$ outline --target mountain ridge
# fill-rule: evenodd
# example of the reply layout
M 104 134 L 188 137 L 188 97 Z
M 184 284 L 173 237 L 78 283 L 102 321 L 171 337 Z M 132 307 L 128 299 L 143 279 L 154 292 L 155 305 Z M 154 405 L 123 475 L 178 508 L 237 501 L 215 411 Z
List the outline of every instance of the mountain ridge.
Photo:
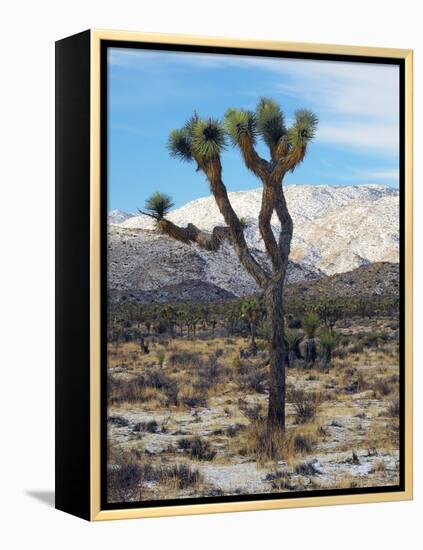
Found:
M 285 188 L 286 199 L 294 222 L 294 232 L 286 283 L 294 283 L 351 271 L 359 267 L 379 262 L 399 263 L 399 194 L 397 189 L 376 185 L 346 186 L 310 186 L 290 185 Z M 199 285 L 198 296 L 207 299 L 208 289 L 211 296 L 228 295 L 240 297 L 252 294 L 258 290 L 256 283 L 241 265 L 230 243 L 225 241 L 217 252 L 204 250 L 196 244 L 185 244 L 159 232 L 153 219 L 144 215 L 129 215 L 122 223 L 109 223 L 108 260 L 108 289 L 116 297 L 132 292 L 136 295 L 159 295 L 160 288 L 169 287 L 171 296 L 179 285 L 183 285 L 183 293 L 195 292 L 195 281 Z M 236 213 L 247 221 L 245 236 L 254 257 L 262 264 L 269 267 L 269 262 L 260 233 L 257 220 L 261 201 L 261 189 L 228 193 Z M 168 213 L 169 220 L 183 226 L 192 223 L 206 231 L 224 223 L 213 197 L 209 196 L 193 201 Z M 277 219 L 272 217 L 272 228 L 277 236 L 280 227 Z

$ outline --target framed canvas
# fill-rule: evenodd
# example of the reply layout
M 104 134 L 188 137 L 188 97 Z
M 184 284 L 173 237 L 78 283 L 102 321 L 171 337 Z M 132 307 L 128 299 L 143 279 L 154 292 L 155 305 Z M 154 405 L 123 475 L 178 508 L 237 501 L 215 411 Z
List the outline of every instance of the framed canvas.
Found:
M 412 52 L 407 50 L 240 40 L 92 30 L 56 42 L 56 508 L 89 520 L 100 520 L 412 499 Z

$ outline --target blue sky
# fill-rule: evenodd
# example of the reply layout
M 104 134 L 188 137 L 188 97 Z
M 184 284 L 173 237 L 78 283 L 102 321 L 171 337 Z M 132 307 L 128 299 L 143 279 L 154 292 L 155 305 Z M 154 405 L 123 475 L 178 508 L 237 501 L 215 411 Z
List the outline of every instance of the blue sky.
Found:
M 171 194 L 177 207 L 210 193 L 203 173 L 195 171 L 195 166 L 170 157 L 166 148 L 167 139 L 171 129 L 181 127 L 195 109 L 200 116 L 221 118 L 228 107 L 253 109 L 262 95 L 279 101 L 289 125 L 297 108 L 312 109 L 319 117 L 319 128 L 315 139 L 309 147 L 307 158 L 294 172 L 285 177 L 285 183 L 351 185 L 374 183 L 399 187 L 399 71 L 397 66 L 352 63 L 179 53 L 117 48 L 109 48 L 108 53 L 108 146 L 108 208 L 134 212 L 143 207 L 146 198 L 156 189 Z M 256 188 L 260 183 L 243 165 L 238 151 L 230 146 L 222 156 L 224 181 L 230 191 Z M 265 146 L 258 144 L 260 155 L 268 156 Z

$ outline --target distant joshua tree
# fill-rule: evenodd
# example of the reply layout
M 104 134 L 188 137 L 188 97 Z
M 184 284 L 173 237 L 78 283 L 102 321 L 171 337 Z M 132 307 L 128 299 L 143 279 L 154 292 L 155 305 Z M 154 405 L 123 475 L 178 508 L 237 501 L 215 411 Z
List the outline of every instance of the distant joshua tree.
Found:
M 255 112 L 228 108 L 223 122 L 210 118 L 202 119 L 195 113 L 181 129 L 171 131 L 168 144 L 171 155 L 185 161 L 195 163 L 197 171 L 204 173 L 226 226 L 217 226 L 210 232 L 203 231 L 190 223 L 183 229 L 165 218 L 171 198 L 157 193 L 149 199 L 147 206 L 148 214 L 155 218 L 160 229 L 174 238 L 186 243 L 193 242 L 208 250 L 217 250 L 224 239 L 230 241 L 242 265 L 264 292 L 269 332 L 270 382 L 267 424 L 269 429 L 285 428 L 285 373 L 286 351 L 284 336 L 284 322 L 283 291 L 293 230 L 293 223 L 287 207 L 282 184 L 285 174 L 292 171 L 304 160 L 308 144 L 315 135 L 318 119 L 311 111 L 300 110 L 295 113 L 295 122 L 290 128 L 286 127 L 283 114 L 278 104 L 271 99 L 261 98 Z M 239 149 L 246 167 L 260 180 L 263 186 L 262 201 L 259 216 L 259 228 L 271 266 L 270 270 L 259 264 L 247 245 L 244 234 L 244 224 L 233 209 L 222 176 L 221 152 L 226 146 L 228 136 L 231 143 Z M 254 147 L 258 137 L 262 138 L 269 150 L 269 160 L 262 158 Z M 278 237 L 272 232 L 271 219 L 275 211 L 281 226 Z M 165 209 L 160 199 L 165 199 Z
M 245 320 L 248 324 L 250 329 L 250 352 L 256 355 L 257 351 L 256 337 L 257 327 L 259 323 L 262 319 L 265 313 L 261 304 L 257 297 L 251 297 L 242 301 L 240 309 L 240 314 L 241 318 Z

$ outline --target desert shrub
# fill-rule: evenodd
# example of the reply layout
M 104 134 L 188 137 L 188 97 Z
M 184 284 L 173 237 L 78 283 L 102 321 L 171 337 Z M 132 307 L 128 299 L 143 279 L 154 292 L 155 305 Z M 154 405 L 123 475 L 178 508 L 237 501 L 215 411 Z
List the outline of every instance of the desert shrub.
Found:
M 239 356 L 235 356 L 232 362 L 232 367 L 237 371 L 242 368 L 242 362 Z
M 178 440 L 177 444 L 179 449 L 184 451 L 189 450 L 190 446 L 191 443 L 189 438 L 182 438 Z
M 340 346 L 345 347 L 347 347 L 350 343 L 350 338 L 347 336 L 340 336 L 339 342 Z
M 129 380 L 114 376 L 109 373 L 107 384 L 108 400 L 111 405 L 123 403 L 125 402 L 130 403 L 139 402 L 143 397 L 145 386 L 145 380 L 142 376 L 135 377 Z
M 257 337 L 261 339 L 266 341 L 268 340 L 270 335 L 270 331 L 268 323 L 264 320 L 258 324 L 257 331 Z
M 352 345 L 349 350 L 352 353 L 357 353 L 355 354 L 362 353 L 364 349 L 364 348 L 363 344 L 359 343 L 355 343 L 357 344 Z
M 288 391 L 287 398 L 288 402 L 292 403 L 295 411 L 296 419 L 297 423 L 304 423 L 313 420 L 316 416 L 322 400 L 321 394 L 316 392 L 311 391 L 307 392 L 301 389 L 291 389 Z
M 157 389 L 163 389 L 172 384 L 172 380 L 165 375 L 161 370 L 152 370 L 146 374 L 139 377 L 140 382 L 143 382 L 145 386 Z
M 391 393 L 391 389 L 389 383 L 381 378 L 376 378 L 373 383 L 372 387 L 375 398 L 378 398 L 386 396 L 390 394 Z
M 138 432 L 144 432 L 155 433 L 159 430 L 159 426 L 156 420 L 151 420 L 147 422 L 140 422 L 135 425 L 133 431 Z
M 254 422 L 260 420 L 262 416 L 262 409 L 260 405 L 261 404 L 254 404 L 250 405 L 244 401 L 240 401 L 238 405 L 240 411 L 252 422 Z
M 384 461 L 380 459 L 381 460 L 376 460 L 373 464 L 373 466 L 370 471 L 369 473 L 385 473 L 387 468 L 386 469 L 386 465 Z
M 316 441 L 315 437 L 311 434 L 305 433 L 298 433 L 294 435 L 292 444 L 294 453 L 299 454 L 303 454 L 308 453 L 312 451 L 315 445 Z
M 265 352 L 267 352 L 268 346 L 267 342 L 264 340 L 258 340 L 257 343 L 257 347 L 258 351 Z
M 185 489 L 196 485 L 202 481 L 202 477 L 198 471 L 185 464 L 177 464 L 169 467 L 155 466 L 149 463 L 137 463 L 129 460 L 125 462 L 109 466 L 107 474 L 108 496 L 112 502 L 116 502 L 142 500 L 142 494 L 148 484 L 155 483 L 166 484 L 170 482 L 177 485 L 178 489 Z M 126 456 L 123 460 L 127 460 Z
M 108 421 L 116 426 L 121 427 L 123 427 L 128 426 L 129 422 L 126 418 L 119 416 L 115 415 L 111 415 L 108 417 Z
M 308 312 L 302 321 L 302 327 L 306 334 L 308 338 L 314 338 L 317 329 L 320 323 L 319 317 L 316 313 L 312 312 Z
M 223 380 L 224 376 L 228 374 L 228 370 L 223 367 L 217 360 L 216 356 L 211 356 L 206 363 L 203 363 L 199 369 L 199 374 L 203 382 L 210 387 L 219 383 Z
M 347 357 L 348 353 L 345 349 L 339 348 L 340 349 L 335 349 L 332 354 L 332 357 L 334 358 L 345 359 L 343 358 Z
M 335 349 L 339 343 L 339 337 L 334 331 L 325 329 L 319 333 L 318 351 L 318 355 L 320 362 L 321 368 L 329 368 L 331 364 L 332 356 Z
M 175 479 L 177 482 L 179 489 L 186 489 L 190 487 L 195 486 L 200 483 L 202 479 L 201 475 L 198 470 L 194 469 L 188 465 L 184 464 L 177 464 L 167 469 L 166 476 Z
M 160 366 L 160 367 L 164 367 L 163 366 L 165 359 L 165 355 L 164 351 L 161 350 L 157 352 L 157 359 Z
M 196 352 L 183 350 L 179 351 L 176 351 L 169 354 L 168 358 L 168 362 L 171 366 L 180 365 L 193 364 L 197 364 L 201 363 L 201 355 Z
M 197 436 L 192 438 L 183 438 L 178 441 L 178 448 L 185 451 L 189 452 L 191 458 L 199 460 L 210 461 L 215 457 L 216 453 L 217 452 L 213 451 L 209 443 L 205 440 Z
M 400 403 L 399 399 L 393 399 L 389 404 L 386 414 L 391 417 L 398 417 L 400 414 Z
M 316 467 L 313 461 L 306 461 L 308 462 L 303 462 L 296 465 L 294 469 L 294 470 L 297 475 L 310 476 L 319 475 L 320 473 Z
M 292 491 L 297 489 L 297 486 L 293 484 L 288 473 L 285 471 L 275 471 L 277 472 L 268 473 L 265 478 L 265 481 L 271 482 L 272 489 L 277 490 L 285 490 Z
M 380 343 L 387 342 L 389 339 L 389 335 L 385 332 L 380 332 L 378 333 L 367 333 L 362 335 L 360 339 L 363 346 L 369 348 L 373 348 L 378 347 Z
M 229 425 L 225 432 L 227 436 L 231 438 L 234 437 L 240 432 L 246 428 L 246 426 L 242 424 Z
M 142 470 L 139 465 L 132 463 L 125 463 L 127 464 L 115 465 L 108 468 L 107 475 L 108 496 L 111 501 L 116 502 L 135 500 L 141 500 L 142 489 L 141 484 L 143 479 Z
M 285 449 L 285 434 L 280 430 L 270 430 L 267 426 L 266 420 L 256 420 L 248 427 L 244 434 L 244 453 L 256 458 L 259 463 L 263 463 L 269 460 L 279 460 L 283 458 Z
M 252 390 L 258 393 L 265 393 L 267 387 L 268 379 L 267 372 L 254 366 L 247 365 L 243 365 L 239 370 L 238 379 L 240 388 L 245 391 Z
M 299 345 L 304 336 L 301 332 L 296 330 L 288 329 L 285 332 L 285 339 L 288 349 L 289 354 L 290 352 L 290 358 L 296 358 L 301 356 L 299 349 Z
M 191 408 L 195 407 L 206 406 L 208 401 L 207 392 L 208 385 L 206 385 L 199 383 L 196 384 L 193 383 L 182 386 L 178 391 L 177 394 L 177 402 L 181 404 Z

